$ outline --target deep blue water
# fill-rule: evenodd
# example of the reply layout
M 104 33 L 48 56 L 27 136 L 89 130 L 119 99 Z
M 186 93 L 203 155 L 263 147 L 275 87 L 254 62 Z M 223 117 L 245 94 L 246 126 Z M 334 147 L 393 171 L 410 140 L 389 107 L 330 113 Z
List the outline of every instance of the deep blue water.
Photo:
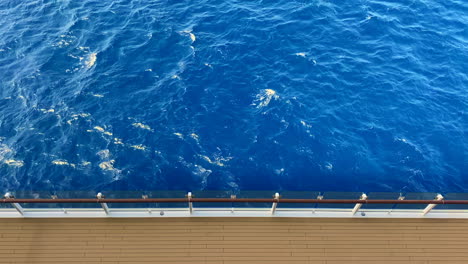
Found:
M 250 1 L 222 0 L 179 1 L 5 0 L 0 2 L 0 189 L 6 190 L 289 190 L 467 192 L 468 186 L 468 2 L 464 0 L 422 0 L 292 1 L 288 0 Z

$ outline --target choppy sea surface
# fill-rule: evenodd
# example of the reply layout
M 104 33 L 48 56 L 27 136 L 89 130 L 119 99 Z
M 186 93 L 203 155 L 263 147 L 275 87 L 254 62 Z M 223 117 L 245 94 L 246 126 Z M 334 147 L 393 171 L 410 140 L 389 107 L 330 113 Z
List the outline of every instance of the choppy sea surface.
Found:
M 468 192 L 468 2 L 464 0 L 437 1 L 433 0 L 358 0 L 354 1 L 322 0 L 283 0 L 247 1 L 233 0 L 167 1 L 119 0 L 115 1 L 29 0 L 0 0 L 0 190 L 287 190 Z

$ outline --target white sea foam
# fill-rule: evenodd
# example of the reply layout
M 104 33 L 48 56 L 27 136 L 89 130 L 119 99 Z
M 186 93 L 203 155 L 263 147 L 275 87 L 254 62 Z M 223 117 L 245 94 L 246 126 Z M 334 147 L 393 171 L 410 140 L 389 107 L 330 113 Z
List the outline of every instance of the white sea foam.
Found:
M 97 53 L 90 53 L 87 58 L 85 62 L 85 65 L 88 67 L 86 68 L 91 68 L 95 63 L 97 59 Z
M 193 169 L 194 174 L 198 175 L 199 176 L 208 176 L 213 171 L 204 168 L 201 166 L 197 164 L 194 165 L 194 171 Z
M 54 160 L 53 159 L 52 164 L 57 165 L 69 165 L 69 162 L 65 160 Z
M 276 169 L 275 172 L 275 174 L 280 175 L 284 174 L 285 170 L 284 168 L 279 168 L 281 169 Z
M 102 161 L 98 165 L 100 169 L 104 171 L 109 171 L 118 174 L 120 174 L 121 170 L 115 168 L 114 166 L 115 160 L 111 159 L 110 158 L 111 154 L 109 150 L 107 149 L 103 149 L 105 150 L 98 151 L 97 154 Z
M 60 166 L 69 166 L 75 168 L 76 166 L 75 164 L 71 163 L 70 164 L 67 160 L 59 159 L 58 160 L 54 160 L 53 159 L 52 164 Z
M 79 119 L 80 118 L 85 118 L 90 116 L 90 114 L 88 113 L 80 113 L 78 114 L 73 114 L 71 117 L 71 119 L 67 120 L 67 124 L 72 125 L 73 121 L 75 121 Z
M 46 109 L 42 108 L 44 109 L 40 109 L 41 112 L 46 113 L 53 113 L 56 111 L 53 109 Z
M 111 136 L 114 134 L 110 132 L 105 130 L 104 128 L 99 126 L 95 126 L 94 129 L 94 130 L 102 133 L 106 135 Z
M 188 34 L 192 42 L 192 43 L 196 41 L 196 37 L 192 32 L 192 30 L 185 30 L 181 32 L 187 34 Z
M 403 138 L 395 138 L 396 141 L 400 141 L 404 143 L 407 143 L 408 142 L 407 139 Z
M 68 54 L 69 57 L 80 60 L 81 62 L 84 58 L 80 56 L 76 56 L 72 54 Z
M 151 127 L 142 123 L 138 123 L 140 122 L 136 123 L 133 123 L 132 126 L 134 126 L 134 127 L 146 130 L 152 131 Z
M 215 164 L 220 166 L 224 166 L 225 165 L 221 163 L 217 163 L 211 160 L 208 156 L 204 155 L 200 155 L 201 159 L 202 157 L 203 159 L 211 164 Z
M 75 36 L 67 35 L 64 34 L 60 35 L 60 37 L 61 39 L 56 43 L 51 46 L 53 46 L 61 48 L 69 46 L 72 42 L 73 43 L 76 38 Z
M 134 149 L 139 150 L 145 151 L 147 147 L 141 144 L 137 145 L 131 145 L 130 147 Z
M 303 52 L 297 52 L 299 53 L 295 53 L 294 55 L 299 56 L 305 58 L 307 55 L 307 53 Z
M 213 160 L 208 157 L 209 156 L 203 155 L 199 155 L 200 157 L 209 163 L 213 165 L 216 165 L 221 167 L 225 166 L 224 163 L 222 163 L 219 159 Z
M 108 159 L 110 156 L 110 151 L 107 149 L 103 149 L 105 150 L 98 151 L 96 154 L 102 159 Z
M 303 126 L 307 128 L 311 128 L 312 126 L 311 125 L 306 123 L 305 121 L 301 120 L 300 122 Z
M 13 150 L 6 145 L 4 144 L 0 144 L 0 159 L 3 159 L 4 158 L 6 154 L 13 152 Z
M 88 117 L 91 115 L 88 113 L 80 113 L 78 114 L 73 114 L 72 117 L 81 117 L 86 118 L 84 117 Z
M 52 46 L 57 46 L 61 48 L 67 46 L 69 46 L 70 45 L 72 41 L 68 41 L 63 39 L 59 41 L 54 45 Z
M 197 134 L 193 133 L 191 133 L 190 136 L 191 137 L 197 141 L 199 141 L 199 136 Z
M 21 167 L 24 166 L 24 162 L 22 160 L 8 159 L 4 161 L 5 164 L 9 166 L 17 167 Z
M 121 172 L 120 171 L 115 168 L 114 167 L 115 160 L 108 160 L 110 161 L 105 161 L 100 163 L 99 166 L 102 170 L 107 171 Z
M 204 188 L 206 186 L 208 181 L 208 177 L 211 175 L 212 171 L 201 166 L 197 164 L 196 164 L 194 165 L 193 166 L 192 173 L 195 175 L 199 176 L 201 179 L 201 184 Z
M 256 99 L 254 101 L 252 105 L 256 105 L 258 109 L 266 106 L 268 106 L 272 99 L 278 99 L 279 97 L 274 90 L 270 89 L 265 89 L 260 92 L 260 93 L 256 95 Z
M 400 137 L 396 137 L 395 139 L 394 137 L 394 141 L 398 141 L 403 143 L 411 147 L 416 151 L 420 153 L 422 153 L 422 152 L 419 147 L 419 146 L 409 140 L 405 138 Z
M 14 152 L 10 147 L 4 144 L 0 144 L 0 161 L 3 161 L 3 163 L 9 166 L 16 167 L 20 167 L 24 166 L 24 161 L 11 158 L 5 158 L 8 156 L 14 156 L 15 153 Z
M 123 143 L 121 139 L 119 138 L 114 138 L 114 144 L 121 145 L 123 145 Z

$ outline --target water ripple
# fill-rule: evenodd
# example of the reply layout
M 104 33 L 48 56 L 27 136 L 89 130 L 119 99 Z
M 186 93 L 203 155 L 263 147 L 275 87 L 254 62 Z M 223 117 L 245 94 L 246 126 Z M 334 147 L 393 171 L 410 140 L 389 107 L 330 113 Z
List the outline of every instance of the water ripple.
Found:
M 34 1 L 0 1 L 0 168 L 2 189 L 186 189 L 239 189 L 385 191 L 466 191 L 468 187 L 466 132 L 468 128 L 468 74 L 467 2 L 459 0 L 395 2 L 368 0 L 353 2 L 311 1 L 258 1 L 250 2 L 206 0 L 191 2 L 122 0 L 116 1 Z

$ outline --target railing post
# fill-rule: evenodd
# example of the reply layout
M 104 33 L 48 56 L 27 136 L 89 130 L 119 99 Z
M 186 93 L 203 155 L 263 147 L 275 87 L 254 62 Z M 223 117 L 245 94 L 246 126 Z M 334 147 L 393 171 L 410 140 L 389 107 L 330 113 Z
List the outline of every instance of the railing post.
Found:
M 273 202 L 271 210 L 271 214 L 274 214 L 276 210 L 278 201 L 280 197 L 280 194 L 279 193 L 275 193 L 274 197 L 275 201 L 276 202 Z
M 58 196 L 54 194 L 54 195 L 49 196 L 52 198 L 50 199 L 58 199 Z M 68 213 L 65 208 L 61 208 L 64 214 L 67 214 Z
M 106 214 L 107 215 L 108 215 L 110 211 L 106 203 L 100 203 Z M 104 195 L 100 192 L 96 195 L 97 199 L 103 199 L 104 197 Z
M 231 203 L 231 213 L 234 213 L 234 205 L 235 204 Z M 236 195 L 231 195 L 231 199 L 236 199 Z
M 192 214 L 193 212 L 193 205 L 191 201 L 192 196 L 193 197 L 191 192 L 188 192 L 187 196 L 188 200 L 189 208 L 189 213 Z
M 437 204 L 429 204 L 423 211 L 423 216 L 424 216 L 432 210 Z M 439 201 L 443 200 L 445 198 L 440 194 L 438 194 L 434 199 L 434 200 Z
M 24 210 L 20 204 L 16 203 L 11 203 L 12 206 L 22 215 L 24 215 Z M 14 199 L 15 197 L 9 192 L 7 192 L 4 196 L 4 198 L 9 199 Z
M 394 208 L 396 208 L 397 204 L 394 204 L 390 210 L 389 210 L 388 214 L 391 214 Z M 398 201 L 399 199 L 400 201 L 405 199 L 405 195 L 404 197 L 403 194 L 399 194 L 401 195 L 398 197 Z
M 321 200 L 325 197 L 324 196 L 320 194 L 316 197 L 316 199 Z M 318 204 L 313 205 L 315 206 L 313 210 L 312 211 L 313 215 L 314 214 L 316 213 L 316 209 L 318 205 Z
M 142 199 L 148 199 L 148 195 L 142 195 Z M 152 212 L 151 208 L 146 208 L 148 209 L 148 213 L 151 214 L 152 214 Z
M 360 208 L 362 207 L 362 203 L 357 203 L 353 209 L 352 211 L 352 215 L 355 215 Z M 367 195 L 364 193 L 363 193 L 360 198 L 360 200 L 367 200 Z

